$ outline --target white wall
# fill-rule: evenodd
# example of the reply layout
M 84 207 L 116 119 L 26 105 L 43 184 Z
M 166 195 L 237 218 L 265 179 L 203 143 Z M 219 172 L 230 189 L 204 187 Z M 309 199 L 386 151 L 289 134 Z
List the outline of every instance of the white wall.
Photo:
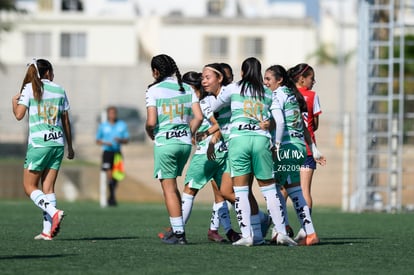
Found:
M 218 61 L 227 62 L 238 67 L 244 59 L 248 57 L 243 55 L 241 51 L 241 38 L 246 37 L 263 37 L 264 45 L 264 55 L 261 61 L 265 64 L 275 64 L 290 65 L 305 61 L 310 54 L 314 52 L 317 47 L 317 40 L 316 29 L 314 28 L 305 21 L 297 21 L 269 20 L 265 22 L 253 19 L 237 20 L 228 22 L 224 24 L 207 24 L 193 22 L 174 24 L 170 21 L 162 22 L 152 46 L 155 54 L 162 53 L 167 53 L 174 57 L 177 62 L 188 67 L 197 66 L 214 61 Z M 205 60 L 204 45 L 205 38 L 209 36 L 221 36 L 221 35 L 229 37 L 229 60 Z
M 29 57 L 25 56 L 24 48 L 25 44 L 24 33 L 29 31 L 32 32 L 48 32 L 52 34 L 51 56 L 44 57 L 52 60 L 57 63 L 93 65 L 117 65 L 124 66 L 137 64 L 138 60 L 138 44 L 135 24 L 135 20 L 128 18 L 83 17 L 76 15 L 64 15 L 36 16 L 29 15 L 25 16 L 20 16 L 16 22 L 15 20 L 13 32 L 2 33 L 2 40 L 0 44 L 0 56 L 3 63 L 10 64 L 14 64 L 25 63 Z M 60 56 L 60 36 L 62 32 L 67 32 L 71 33 L 80 32 L 86 33 L 86 58 L 68 60 Z

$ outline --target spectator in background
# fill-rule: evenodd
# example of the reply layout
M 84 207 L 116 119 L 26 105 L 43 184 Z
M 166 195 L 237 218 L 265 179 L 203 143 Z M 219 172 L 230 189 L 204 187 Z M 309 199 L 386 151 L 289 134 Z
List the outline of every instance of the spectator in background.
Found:
M 117 109 L 113 106 L 109 106 L 107 109 L 107 120 L 102 122 L 99 126 L 96 135 L 96 143 L 102 146 L 103 153 L 102 156 L 102 164 L 101 169 L 106 172 L 109 189 L 108 206 L 116 206 L 117 202 L 115 193 L 119 178 L 115 177 L 113 172 L 114 166 L 114 161 L 117 159 L 122 158 L 121 145 L 129 143 L 129 134 L 127 124 L 123 121 L 117 119 Z

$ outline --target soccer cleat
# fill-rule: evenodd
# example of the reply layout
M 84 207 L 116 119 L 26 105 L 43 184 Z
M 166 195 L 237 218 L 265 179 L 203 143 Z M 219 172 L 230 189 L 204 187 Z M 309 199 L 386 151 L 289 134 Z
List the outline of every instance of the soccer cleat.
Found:
M 165 238 L 169 238 L 169 236 L 173 234 L 172 228 L 171 227 L 167 227 L 169 228 L 166 228 L 164 232 L 162 232 L 158 233 L 158 237 L 161 239 Z
M 219 234 L 217 230 L 213 230 L 209 229 L 208 232 L 208 238 L 210 241 L 217 242 L 226 242 L 226 240 Z
M 293 239 L 297 242 L 299 242 L 304 239 L 305 239 L 307 235 L 304 229 L 302 228 L 301 227 L 297 234 L 295 238 Z
M 35 240 L 52 240 L 54 239 L 50 236 L 52 235 L 47 234 L 42 232 L 41 234 L 35 236 L 34 239 Z
M 244 238 L 243 237 L 237 241 L 232 243 L 232 245 L 237 246 L 252 246 L 253 244 L 253 240 L 251 236 Z
M 241 239 L 241 234 L 236 232 L 232 229 L 230 229 L 226 234 L 227 237 L 229 241 L 233 243 L 234 242 L 239 241 L 237 240 Z
M 272 233 L 272 238 L 270 242 L 272 244 L 278 245 L 295 246 L 298 244 L 292 239 L 288 236 L 284 234 L 277 232 L 275 228 L 273 228 Z
M 270 216 L 271 215 L 265 214 L 265 218 L 261 221 L 261 229 L 263 238 L 265 238 L 268 231 L 272 223 L 272 220 Z
M 276 237 L 276 244 L 278 245 L 295 246 L 298 244 L 292 239 L 288 236 L 280 233 L 278 233 Z
M 317 233 L 313 233 L 308 235 L 297 243 L 301 246 L 310 246 L 319 244 L 320 241 L 316 234 Z
M 52 221 L 51 234 L 52 237 L 56 237 L 60 230 L 60 226 L 62 221 L 64 217 L 64 211 L 60 210 L 56 210 L 58 211 L 53 215 Z
M 294 236 L 294 232 L 291 226 L 290 225 L 286 225 L 286 229 L 287 235 L 291 238 L 295 237 Z
M 171 233 L 173 234 L 169 234 L 169 236 L 163 236 L 165 237 L 161 239 L 163 243 L 168 244 L 173 244 L 184 245 L 188 243 L 185 237 L 185 233 L 178 234 L 176 233 Z

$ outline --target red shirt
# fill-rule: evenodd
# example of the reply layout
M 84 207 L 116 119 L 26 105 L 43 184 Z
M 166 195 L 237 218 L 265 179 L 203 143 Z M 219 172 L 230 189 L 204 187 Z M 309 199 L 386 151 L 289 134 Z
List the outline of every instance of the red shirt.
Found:
M 314 118 L 320 115 L 322 112 L 319 101 L 319 98 L 315 92 L 311 90 L 309 90 L 305 87 L 298 87 L 299 92 L 303 95 L 307 105 L 307 112 L 303 114 L 304 121 L 307 126 L 308 129 L 313 142 L 316 143 L 315 135 L 314 130 Z M 306 144 L 307 149 L 307 153 L 308 155 L 312 155 L 312 153 L 308 145 Z

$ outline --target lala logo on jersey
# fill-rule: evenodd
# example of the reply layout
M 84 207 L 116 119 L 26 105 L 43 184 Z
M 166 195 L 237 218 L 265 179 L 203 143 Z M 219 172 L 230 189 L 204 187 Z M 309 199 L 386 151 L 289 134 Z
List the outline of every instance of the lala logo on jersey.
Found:
M 61 131 L 55 132 L 54 129 L 51 129 L 50 132 L 44 135 L 44 141 L 47 142 L 45 141 L 55 140 L 59 139 L 63 137 L 63 132 Z
M 179 138 L 184 136 L 188 136 L 188 132 L 185 130 L 172 130 L 174 131 L 170 131 L 166 133 L 166 139 L 177 138 Z
M 251 130 L 249 131 L 259 130 L 259 127 L 257 125 L 249 123 L 250 124 L 240 124 L 238 128 L 238 130 Z

